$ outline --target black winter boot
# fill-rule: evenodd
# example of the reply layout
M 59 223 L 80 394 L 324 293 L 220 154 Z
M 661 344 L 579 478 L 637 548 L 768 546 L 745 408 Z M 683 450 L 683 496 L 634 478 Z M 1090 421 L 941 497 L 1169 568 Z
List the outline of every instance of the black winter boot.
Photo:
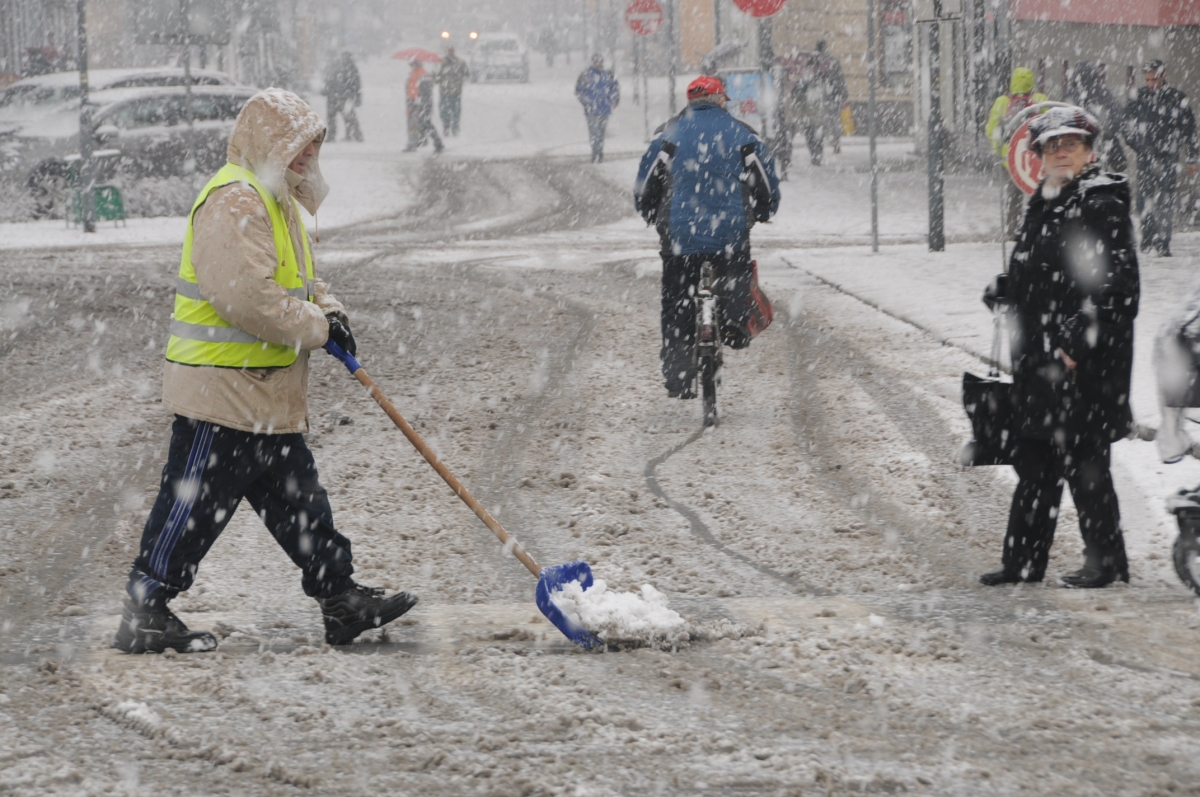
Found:
M 217 639 L 212 633 L 205 631 L 192 631 L 160 600 L 154 601 L 152 605 L 139 605 L 127 598 L 125 602 L 123 616 L 112 646 L 127 653 L 161 653 L 168 649 L 183 653 L 212 651 L 217 648 Z
M 1061 577 L 1060 581 L 1065 586 L 1070 588 L 1085 589 L 1103 588 L 1119 580 L 1127 583 L 1129 579 L 1127 571 L 1123 573 L 1114 568 L 1106 568 L 1093 565 L 1086 565 L 1079 570 Z
M 411 609 L 418 601 L 417 597 L 403 591 L 389 597 L 384 597 L 384 590 L 357 585 L 333 597 L 318 599 L 324 621 L 326 643 L 332 645 L 348 644 L 364 631 L 380 627 L 396 619 Z
M 1010 573 L 1002 569 L 982 574 L 979 579 L 980 583 L 986 586 L 994 586 L 1006 584 L 1021 583 L 1025 580 L 1019 575 Z

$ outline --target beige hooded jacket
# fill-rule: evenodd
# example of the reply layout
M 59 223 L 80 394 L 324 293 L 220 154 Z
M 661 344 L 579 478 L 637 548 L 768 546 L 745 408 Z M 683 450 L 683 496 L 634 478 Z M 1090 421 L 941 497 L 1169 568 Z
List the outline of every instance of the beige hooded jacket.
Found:
M 165 363 L 163 406 L 173 413 L 244 431 L 278 434 L 309 431 L 306 397 L 309 351 L 324 346 L 329 334 L 325 315 L 345 311 L 320 279 L 315 280 L 315 304 L 291 296 L 274 280 L 277 258 L 269 217 L 259 194 L 251 186 L 237 182 L 216 190 L 194 214 L 193 264 L 201 293 L 225 321 L 266 341 L 300 348 L 296 362 L 285 368 L 241 369 Z M 227 155 L 229 161 L 249 169 L 275 194 L 286 214 L 301 270 L 303 265 L 303 244 L 290 195 L 313 215 L 328 192 L 314 156 L 302 177 L 287 167 L 311 141 L 319 150 L 326 128 L 315 112 L 294 93 L 274 88 L 257 93 L 243 108 L 231 134 Z

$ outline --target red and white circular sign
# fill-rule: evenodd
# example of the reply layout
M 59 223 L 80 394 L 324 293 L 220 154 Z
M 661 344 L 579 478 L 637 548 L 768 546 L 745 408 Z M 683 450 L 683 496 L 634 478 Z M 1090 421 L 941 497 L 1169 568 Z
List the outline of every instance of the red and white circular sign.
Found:
M 658 31 L 662 23 L 663 17 L 663 11 L 657 0 L 632 0 L 625 10 L 625 21 L 634 34 L 647 36 L 652 35 Z
M 786 0 L 734 0 L 735 5 L 741 10 L 753 17 L 759 18 L 772 16 L 780 11 L 786 3 Z
M 1032 195 L 1037 189 L 1042 177 L 1043 169 L 1042 161 L 1030 148 L 1029 121 L 1019 127 L 1010 138 L 1008 153 L 1008 165 L 1011 178 L 1016 185 L 1027 195 Z

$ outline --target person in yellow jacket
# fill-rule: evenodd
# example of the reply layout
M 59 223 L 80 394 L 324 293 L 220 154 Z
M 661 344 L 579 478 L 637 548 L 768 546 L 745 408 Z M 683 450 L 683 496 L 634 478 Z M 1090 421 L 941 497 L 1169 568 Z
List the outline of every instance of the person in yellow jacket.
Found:
M 1005 170 L 1005 204 L 1004 213 L 1006 237 L 1011 240 L 1016 238 L 1021 218 L 1025 196 L 1022 191 L 1013 184 L 1007 173 L 1009 143 L 1008 134 L 1012 132 L 1005 130 L 1006 122 L 1026 107 L 1047 101 L 1048 97 L 1044 93 L 1034 91 L 1035 79 L 1033 71 L 1024 67 L 1018 67 L 1013 70 L 1010 81 L 1009 92 L 996 98 L 990 110 L 985 132 L 994 152 L 998 155 Z
M 201 561 L 245 498 L 302 573 L 302 588 L 320 604 L 328 644 L 346 644 L 366 630 L 393 621 L 417 602 L 405 591 L 392 595 L 354 583 L 350 541 L 335 529 L 330 504 L 302 433 L 310 430 L 306 400 L 309 352 L 332 341 L 354 354 L 356 346 L 344 308 L 317 277 L 300 207 L 314 214 L 328 192 L 317 162 L 326 128 L 317 115 L 297 94 L 269 88 L 251 97 L 235 122 L 227 150 L 228 163 L 204 186 L 189 215 L 169 330 L 163 386 L 163 406 L 175 415 L 166 466 L 126 584 L 127 599 L 113 646 L 128 653 L 212 651 L 218 642 L 210 632 L 190 630 L 168 607 L 168 602 L 191 586 Z

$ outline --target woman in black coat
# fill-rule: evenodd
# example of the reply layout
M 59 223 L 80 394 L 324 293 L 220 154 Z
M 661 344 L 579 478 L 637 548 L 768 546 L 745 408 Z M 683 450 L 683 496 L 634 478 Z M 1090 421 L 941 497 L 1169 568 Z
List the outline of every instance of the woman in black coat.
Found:
M 1046 178 L 1030 201 L 1008 270 L 985 293 L 985 302 L 1009 304 L 1013 368 L 1014 428 L 1018 439 L 1011 458 L 1019 480 L 1013 499 L 1000 570 L 982 575 L 981 582 L 987 585 L 1043 580 L 1054 533 L 1064 480 L 1069 485 L 1078 513 L 1085 549 L 1084 568 L 1061 578 L 1066 586 L 1095 589 L 1129 577 L 1117 499 L 1110 474 L 1110 444 L 1126 435 L 1132 421 L 1129 399 L 1133 348 L 1133 325 L 1139 302 L 1139 276 L 1130 211 L 1130 187 L 1124 175 L 1101 172 L 1092 150 L 1098 127 L 1093 116 L 1076 107 L 1061 107 L 1048 110 L 1029 125 L 1034 149 L 1043 159 Z

